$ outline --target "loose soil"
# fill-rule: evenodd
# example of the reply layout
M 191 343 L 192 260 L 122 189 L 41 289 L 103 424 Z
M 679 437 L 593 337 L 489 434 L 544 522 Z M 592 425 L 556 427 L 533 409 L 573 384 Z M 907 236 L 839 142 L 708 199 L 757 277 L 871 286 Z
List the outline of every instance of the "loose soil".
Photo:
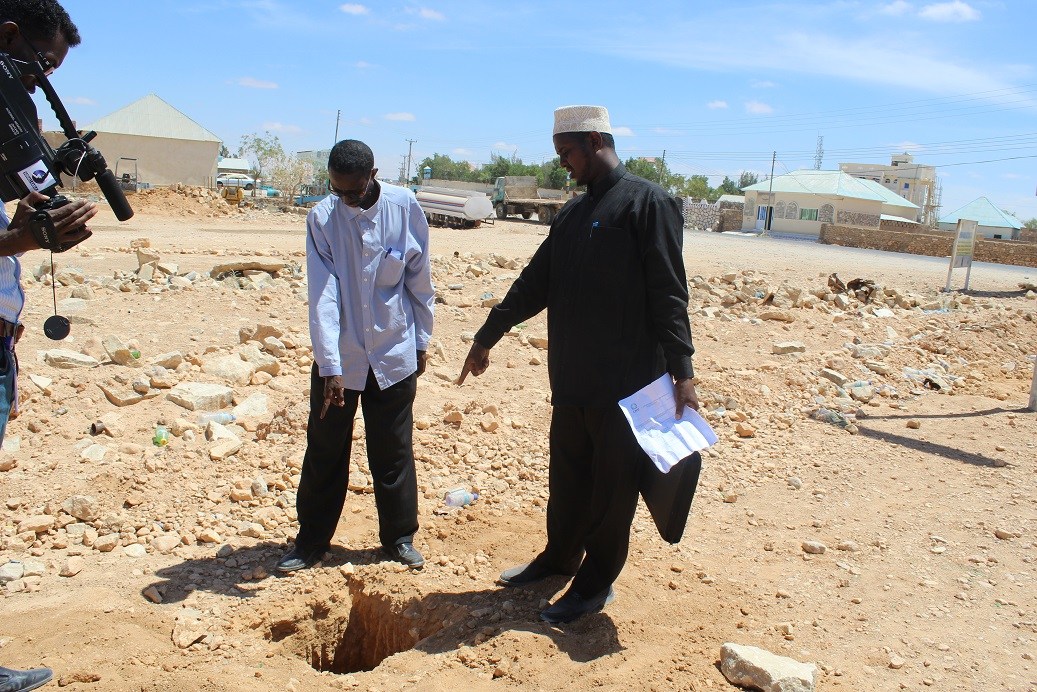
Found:
M 1037 690 L 1037 487 L 1037 414 L 1025 410 L 1037 343 L 1033 270 L 980 264 L 972 270 L 972 294 L 941 293 L 947 264 L 926 258 L 724 234 L 688 232 L 685 243 L 699 396 L 721 441 L 707 453 L 687 532 L 678 546 L 662 542 L 642 505 L 634 522 L 630 557 L 607 610 L 559 628 L 539 622 L 537 612 L 566 587 L 561 580 L 518 591 L 495 586 L 496 574 L 537 554 L 544 542 L 550 402 L 545 351 L 532 344 L 547 333 L 543 314 L 525 324 L 495 347 L 487 374 L 454 385 L 471 336 L 546 234 L 533 222 L 498 222 L 472 231 L 433 229 L 434 276 L 439 294 L 431 369 L 421 380 L 415 409 L 421 528 L 415 543 L 429 561 L 422 572 L 406 572 L 377 553 L 377 523 L 359 420 L 350 492 L 331 553 L 319 568 L 281 577 L 272 567 L 296 531 L 294 499 L 305 439 L 309 346 L 304 269 L 304 216 L 270 207 L 239 209 L 190 189 L 131 195 L 137 216 L 120 225 L 105 207 L 87 244 L 55 258 L 60 302 L 87 286 L 89 298 L 68 302 L 73 334 L 60 345 L 47 341 L 40 328 L 53 307 L 42 251 L 24 255 L 27 331 L 19 346 L 22 414 L 9 425 L 0 470 L 0 564 L 18 560 L 33 573 L 0 586 L 0 666 L 47 665 L 72 690 L 731 689 L 717 666 L 723 642 L 746 643 L 819 666 L 818 690 Z M 222 382 L 199 365 L 236 352 L 259 324 L 281 333 L 276 375 L 233 386 L 235 403 L 264 393 L 267 411 L 226 427 L 243 442 L 236 454 L 214 461 L 196 414 L 168 400 L 164 386 L 145 390 L 151 398 L 119 408 L 108 401 L 98 384 L 131 384 L 159 354 L 182 353 L 184 364 L 163 374 L 167 381 Z M 134 240 L 143 238 L 180 275 L 198 272 L 183 288 L 139 280 Z M 261 259 L 285 264 L 276 277 L 254 273 L 217 281 L 208 276 L 216 264 Z M 144 367 L 115 365 L 98 343 L 113 334 L 139 350 Z M 829 292 L 828 276 L 875 281 L 877 302 Z M 54 347 L 97 355 L 97 367 L 58 370 L 44 359 Z M 478 502 L 457 510 L 444 507 L 443 493 L 458 485 L 479 491 Z M 855 400 L 822 373 L 826 368 L 859 382 Z M 158 423 L 176 428 L 167 447 L 151 444 Z M 815 419 L 821 406 L 844 414 L 847 427 Z M 86 495 L 87 517 L 71 517 L 66 500 Z M 801 341 L 803 352 L 778 355 L 773 344 Z M 54 524 L 38 532 L 22 522 L 42 517 Z M 104 415 L 114 437 L 89 430 Z M 825 544 L 823 554 L 804 551 L 807 541 Z

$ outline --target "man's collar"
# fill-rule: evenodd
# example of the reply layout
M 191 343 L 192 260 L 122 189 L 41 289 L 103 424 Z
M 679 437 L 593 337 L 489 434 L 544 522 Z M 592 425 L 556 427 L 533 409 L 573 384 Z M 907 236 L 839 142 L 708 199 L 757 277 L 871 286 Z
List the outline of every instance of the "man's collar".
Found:
M 592 183 L 588 185 L 588 194 L 593 198 L 597 199 L 605 195 L 627 172 L 624 166 L 621 162 L 599 181 Z

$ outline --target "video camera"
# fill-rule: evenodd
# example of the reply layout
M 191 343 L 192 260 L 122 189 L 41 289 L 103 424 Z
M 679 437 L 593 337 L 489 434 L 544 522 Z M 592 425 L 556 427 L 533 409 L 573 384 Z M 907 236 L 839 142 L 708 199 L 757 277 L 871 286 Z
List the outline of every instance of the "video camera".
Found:
M 36 208 L 41 212 L 68 204 L 67 198 L 56 194 L 63 174 L 79 178 L 84 182 L 95 179 L 117 218 L 123 222 L 132 217 L 133 212 L 123 192 L 101 153 L 88 143 L 96 136 L 95 132 L 79 133 L 39 63 L 16 60 L 6 53 L 0 53 L 0 199 L 6 202 L 22 198 L 34 190 L 52 198 Z M 38 131 L 37 109 L 20 78 L 26 70 L 31 72 L 50 105 L 67 140 L 54 150 Z M 53 237 L 53 225 L 46 213 L 34 215 L 33 232 L 42 247 L 60 252 L 66 248 L 57 246 Z

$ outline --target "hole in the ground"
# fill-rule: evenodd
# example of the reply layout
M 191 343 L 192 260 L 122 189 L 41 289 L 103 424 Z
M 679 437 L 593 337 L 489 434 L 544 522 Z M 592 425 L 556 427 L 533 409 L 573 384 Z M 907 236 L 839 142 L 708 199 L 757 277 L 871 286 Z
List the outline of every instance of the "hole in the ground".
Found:
M 283 641 L 289 651 L 309 662 L 315 670 L 342 674 L 373 670 L 387 657 L 412 648 L 421 640 L 443 629 L 445 622 L 443 612 L 424 613 L 419 601 L 400 602 L 385 594 L 368 591 L 359 579 L 349 582 L 349 596 L 334 594 L 325 599 L 312 600 L 306 610 L 291 618 L 282 618 L 270 623 L 268 637 L 273 641 Z

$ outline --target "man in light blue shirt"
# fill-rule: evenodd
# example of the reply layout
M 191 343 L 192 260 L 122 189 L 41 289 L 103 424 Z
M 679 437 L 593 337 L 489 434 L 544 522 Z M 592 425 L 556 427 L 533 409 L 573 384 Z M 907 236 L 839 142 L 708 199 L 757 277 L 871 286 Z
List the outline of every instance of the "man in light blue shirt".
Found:
M 307 217 L 307 260 L 310 330 L 315 362 L 312 370 L 307 445 L 297 497 L 300 528 L 294 548 L 279 561 L 278 570 L 288 572 L 311 567 L 327 552 L 346 498 L 354 417 L 359 402 L 365 422 L 368 461 L 373 480 L 382 547 L 392 558 L 414 569 L 423 566 L 423 557 L 412 545 L 417 528 L 417 486 L 412 444 L 413 410 L 417 378 L 424 372 L 433 323 L 434 296 L 428 252 L 429 230 L 424 214 L 410 190 L 378 182 L 371 148 L 358 140 L 343 140 L 332 149 L 328 165 L 330 195 L 313 208 Z

